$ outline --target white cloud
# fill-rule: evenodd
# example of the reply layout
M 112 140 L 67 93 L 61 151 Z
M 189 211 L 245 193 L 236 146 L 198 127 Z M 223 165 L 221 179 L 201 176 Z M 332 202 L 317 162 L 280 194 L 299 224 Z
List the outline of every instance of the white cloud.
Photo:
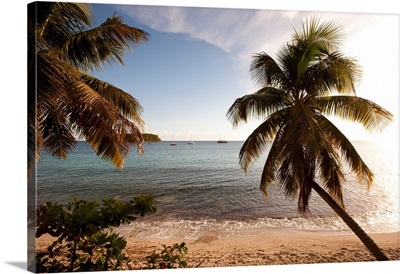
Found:
M 267 10 L 245 9 L 213 8 L 197 8 L 158 6 L 117 6 L 118 9 L 142 24 L 144 24 L 160 32 L 183 33 L 194 39 L 199 39 L 220 48 L 225 51 L 241 57 L 248 56 L 255 52 L 259 52 L 263 45 L 274 45 L 273 50 L 277 50 L 277 45 L 281 46 L 281 42 L 282 38 L 286 38 L 288 33 L 292 32 L 292 21 L 297 19 L 298 12 L 286 11 L 273 11 Z M 280 43 L 273 43 L 276 39 Z
M 150 6 L 120 5 L 115 7 L 140 23 L 160 32 L 179 33 L 187 34 L 191 38 L 204 41 L 238 57 L 247 60 L 253 53 L 263 51 L 270 53 L 273 56 L 291 37 L 294 28 L 299 30 L 302 20 L 312 15 L 316 15 L 323 20 L 336 20 L 345 27 L 346 33 L 351 34 L 363 28 L 366 22 L 377 19 L 366 14 L 323 12 L 312 12 L 281 10 L 222 8 L 204 8 L 169 6 Z

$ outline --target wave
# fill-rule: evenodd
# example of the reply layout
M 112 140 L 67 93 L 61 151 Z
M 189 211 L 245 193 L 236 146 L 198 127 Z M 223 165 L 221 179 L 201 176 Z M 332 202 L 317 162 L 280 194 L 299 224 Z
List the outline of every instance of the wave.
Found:
M 286 218 L 264 218 L 241 220 L 221 220 L 209 218 L 196 219 L 184 219 L 170 218 L 163 220 L 153 220 L 145 221 L 146 217 L 130 224 L 121 226 L 117 231 L 122 235 L 127 236 L 135 236 L 141 238 L 157 238 L 161 239 L 176 238 L 182 238 L 188 240 L 196 240 L 204 236 L 214 236 L 220 238 L 225 238 L 229 236 L 245 236 L 258 235 L 263 233 L 276 232 L 294 233 L 299 232 L 336 233 L 352 233 L 346 224 L 337 216 L 327 217 L 316 216 L 304 218 L 300 217 Z M 382 232 L 395 232 L 399 231 L 399 223 L 394 220 L 398 217 L 398 213 L 377 211 L 364 214 L 359 214 L 352 216 L 355 220 L 367 233 Z

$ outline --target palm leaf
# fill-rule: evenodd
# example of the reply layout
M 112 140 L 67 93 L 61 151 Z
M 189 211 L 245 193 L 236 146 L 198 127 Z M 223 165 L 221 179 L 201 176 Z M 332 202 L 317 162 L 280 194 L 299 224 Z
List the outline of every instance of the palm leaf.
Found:
M 331 142 L 336 149 L 341 155 L 345 162 L 349 166 L 351 171 L 356 175 L 357 181 L 361 184 L 366 184 L 369 189 L 372 184 L 374 176 L 372 172 L 364 162 L 352 144 L 340 130 L 325 117 L 321 115 L 319 118 L 319 123 L 324 131 L 327 137 Z
M 37 68 L 34 73 L 37 78 L 37 85 L 30 88 L 33 95 L 38 97 L 38 102 L 39 106 L 42 105 L 49 107 L 56 105 L 59 100 L 67 96 L 69 83 L 79 82 L 80 78 L 79 72 L 73 70 L 71 66 L 61 61 L 56 56 L 44 53 L 38 53 L 36 58 L 37 62 Z
M 387 126 L 393 118 L 393 115 L 388 111 L 369 100 L 354 96 L 327 96 L 321 97 L 311 98 L 309 103 L 313 105 L 323 113 L 329 115 L 334 115 L 350 121 L 359 123 L 365 127 L 366 129 L 371 131 L 376 130 L 381 130 Z
M 333 146 L 329 145 L 321 150 L 317 158 L 318 168 L 321 180 L 330 195 L 344 208 L 343 196 L 342 187 L 342 183 L 345 178 L 339 155 L 335 151 Z
M 265 87 L 252 94 L 243 96 L 243 97 L 237 99 L 234 103 L 228 110 L 226 115 L 233 125 L 233 126 L 237 126 L 241 122 L 247 122 L 248 118 L 252 117 L 257 119 L 258 118 L 262 119 L 274 112 L 279 110 L 291 104 L 290 99 L 286 93 L 281 90 L 271 87 Z
M 326 58 L 320 60 L 307 69 L 301 76 L 298 81 L 300 82 L 300 86 L 304 87 L 304 88 L 310 96 L 324 95 L 328 95 L 329 93 L 336 92 L 343 94 L 350 94 L 355 95 L 355 84 L 361 76 L 361 72 L 355 60 L 343 56 L 339 52 L 329 53 Z
M 302 32 L 295 32 L 293 39 L 294 48 L 297 51 L 296 56 L 300 57 L 297 63 L 297 76 L 299 77 L 310 67 L 317 61 L 326 57 L 331 52 L 336 50 L 342 42 L 341 27 L 333 21 L 329 21 L 321 23 L 316 17 L 312 17 L 311 19 L 304 22 Z
M 315 148 L 311 150 L 310 148 L 315 138 L 314 134 L 308 134 L 314 130 L 309 125 L 306 117 L 303 112 L 303 109 L 299 106 L 293 106 L 287 116 L 291 118 L 286 120 L 285 129 L 282 140 L 285 145 L 281 146 L 281 163 L 277 172 L 278 186 L 285 190 L 285 195 L 289 197 L 294 197 L 303 189 L 304 191 L 304 185 L 306 181 L 307 160 L 304 155 L 306 151 L 315 153 Z M 311 154 L 308 159 L 316 159 Z
M 143 109 L 138 100 L 128 93 L 110 84 L 92 76 L 87 74 L 81 73 L 81 80 L 87 85 L 97 92 L 101 96 L 116 108 L 126 117 L 134 122 L 140 129 L 144 129 L 144 122 L 141 117 Z
M 276 112 L 270 116 L 258 127 L 251 133 L 242 146 L 239 155 L 239 161 L 240 165 L 246 173 L 249 166 L 253 160 L 259 157 L 264 150 L 266 145 L 273 140 L 280 127 L 282 121 L 284 116 L 287 112 L 285 108 L 283 110 Z
M 286 125 L 282 125 L 279 129 L 274 138 L 263 169 L 261 176 L 260 186 L 260 190 L 264 193 L 264 196 L 267 200 L 268 196 L 268 192 L 267 190 L 270 185 L 275 181 L 276 177 L 277 169 L 278 171 L 280 165 L 283 161 L 283 156 L 286 154 L 282 153 L 288 144 L 285 140 L 284 136 Z
M 39 41 L 47 41 L 48 46 L 49 45 L 58 43 L 66 37 L 72 34 L 86 29 L 91 26 L 90 22 L 92 17 L 90 7 L 88 4 L 83 3 L 61 2 L 39 2 L 34 4 L 36 8 L 34 16 L 29 18 L 35 18 L 37 23 L 36 29 L 38 30 L 38 37 L 44 38 Z
M 66 159 L 69 152 L 73 150 L 77 142 L 75 137 L 73 133 L 70 128 L 69 122 L 70 121 L 66 120 L 67 115 L 59 108 L 54 107 L 46 110 L 46 116 L 40 123 L 40 130 L 43 135 L 43 148 L 52 155 L 58 157 L 62 159 Z
M 70 65 L 54 57 L 43 55 L 42 58 L 47 66 L 42 66 L 40 74 L 42 79 L 41 84 L 44 91 L 37 93 L 46 95 L 46 92 L 57 91 L 56 94 L 50 94 L 50 100 L 41 99 L 42 102 L 47 109 L 46 113 L 49 113 L 49 126 L 43 125 L 42 129 L 50 129 L 50 125 L 63 125 L 70 124 L 71 130 L 81 135 L 79 137 L 87 141 L 101 158 L 110 161 L 119 168 L 122 168 L 126 156 L 129 149 L 132 144 L 141 145 L 142 139 L 139 129 L 122 115 L 119 110 L 89 86 L 81 81 L 82 74 Z M 55 122 L 58 118 L 51 115 L 51 109 L 61 109 L 68 119 L 60 123 Z M 69 144 L 65 141 L 71 132 L 60 128 L 60 132 L 65 133 L 64 140 L 66 148 L 73 146 L 73 141 Z M 47 134 L 48 142 L 52 141 L 54 143 L 56 135 L 52 132 Z M 54 144 L 50 146 L 58 148 Z M 64 152 L 70 151 L 67 148 Z
M 100 71 L 102 63 L 112 64 L 118 62 L 123 65 L 122 56 L 126 50 L 132 47 L 148 40 L 149 34 L 142 30 L 125 25 L 122 17 L 114 16 L 108 19 L 98 27 L 71 35 L 58 46 L 53 48 L 61 59 L 71 64 L 75 67 L 84 71 L 92 70 L 95 68 Z
M 295 142 L 291 139 L 288 143 L 287 133 L 285 133 L 284 140 L 285 138 L 286 145 L 282 147 L 282 151 L 280 153 L 282 159 L 278 170 L 277 168 L 276 176 L 278 183 L 279 188 L 283 189 L 286 196 L 292 198 L 293 198 L 297 195 L 300 188 L 301 181 L 305 180 L 304 179 L 304 160 L 300 159 L 302 152 L 298 150 L 302 147 L 297 147 Z
M 284 75 L 287 80 L 287 85 L 286 83 L 285 90 L 294 98 L 299 98 L 300 90 L 296 87 L 296 83 L 298 80 L 298 70 L 297 65 L 299 61 L 296 53 L 297 49 L 290 44 L 286 44 L 278 53 L 277 56 L 280 66 Z
M 302 32 L 297 32 L 295 29 L 293 37 L 294 43 L 298 43 L 296 44 L 307 42 L 306 44 L 322 43 L 323 41 L 326 46 L 325 48 L 329 51 L 330 49 L 334 50 L 341 46 L 343 39 L 343 28 L 334 21 L 333 20 L 321 22 L 318 17 L 313 16 L 309 19 L 306 19 L 302 24 Z
M 71 124 L 74 125 L 75 131 L 81 133 L 80 137 L 85 139 L 92 147 L 98 156 L 105 160 L 112 162 L 117 167 L 121 169 L 130 147 L 134 142 L 140 149 L 142 140 L 141 134 L 139 130 L 133 123 L 128 120 L 111 104 L 86 84 L 80 82 L 70 87 L 70 91 L 69 95 L 71 100 L 69 107 Z
M 28 177 L 32 174 L 36 163 L 40 157 L 42 148 L 45 143 L 49 144 L 49 136 L 56 136 L 50 134 L 45 137 L 43 130 L 43 121 L 47 110 L 51 110 L 58 104 L 66 99 L 67 89 L 65 84 L 79 80 L 79 74 L 70 70 L 70 66 L 62 62 L 54 56 L 42 52 L 37 54 L 34 60 L 35 62 L 33 66 L 37 69 L 28 70 L 28 158 Z M 62 155 L 61 149 L 57 154 L 55 150 L 49 149 L 56 154 Z M 56 147 L 51 145 L 46 148 L 52 147 Z M 63 151 L 70 151 L 68 148 Z M 44 138 L 47 138 L 45 142 Z
M 279 66 L 274 59 L 267 54 L 263 52 L 254 55 L 250 67 L 250 73 L 251 77 L 256 84 L 262 87 L 270 86 L 278 88 L 289 87 L 289 84 L 283 72 Z
M 315 112 L 302 103 L 298 103 L 290 109 L 290 120 L 286 123 L 288 124 L 287 133 L 288 138 L 296 139 L 296 143 L 300 145 L 300 146 L 304 146 L 311 150 L 314 154 L 313 156 L 316 157 L 321 149 L 321 147 L 325 147 L 326 140 L 324 140 L 322 131 L 318 125 L 315 120 Z

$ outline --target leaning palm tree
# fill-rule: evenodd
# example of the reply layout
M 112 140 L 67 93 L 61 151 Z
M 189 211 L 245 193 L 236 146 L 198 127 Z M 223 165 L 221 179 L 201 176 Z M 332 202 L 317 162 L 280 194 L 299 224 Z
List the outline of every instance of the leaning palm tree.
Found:
M 54 2 L 37 2 L 28 5 L 28 177 L 32 174 L 36 163 L 40 158 L 40 153 L 42 149 L 57 157 L 66 158 L 77 142 L 77 137 L 85 140 L 94 150 L 98 156 L 113 163 L 117 167 L 122 169 L 127 153 L 132 145 L 137 145 L 139 149 L 142 142 L 141 130 L 144 126 L 141 116 L 142 108 L 138 101 L 128 93 L 110 84 L 90 75 L 88 71 L 101 70 L 103 64 L 123 63 L 122 56 L 130 48 L 148 40 L 149 35 L 142 30 L 126 25 L 121 17 L 114 15 L 97 27 L 91 28 L 92 15 L 89 5 L 80 3 Z
M 321 23 L 316 17 L 303 22 L 302 31 L 294 33 L 292 40 L 278 53 L 276 61 L 264 52 L 254 55 L 250 68 L 252 79 L 261 88 L 253 93 L 237 99 L 227 112 L 227 117 L 235 127 L 251 118 L 262 118 L 263 122 L 253 131 L 244 143 L 239 154 L 239 162 L 245 173 L 254 159 L 258 158 L 267 145 L 271 145 L 262 173 L 260 187 L 267 198 L 267 188 L 275 181 L 288 197 L 298 198 L 298 211 L 303 214 L 309 213 L 309 202 L 313 189 L 339 215 L 379 261 L 388 259 L 374 242 L 346 212 L 343 200 L 342 185 L 345 178 L 344 167 L 348 167 L 356 176 L 357 181 L 369 188 L 373 181 L 373 173 L 363 161 L 349 140 L 328 118 L 332 115 L 359 123 L 369 130 L 381 129 L 391 121 L 392 115 L 386 110 L 371 101 L 356 96 L 355 85 L 362 73 L 355 60 L 344 56 L 340 51 L 342 39 L 342 29 L 334 21 Z

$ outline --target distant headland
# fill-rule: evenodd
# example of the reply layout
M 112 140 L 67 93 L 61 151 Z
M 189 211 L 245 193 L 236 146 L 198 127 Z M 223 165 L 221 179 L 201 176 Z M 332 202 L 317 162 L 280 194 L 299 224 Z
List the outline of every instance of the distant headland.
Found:
M 145 143 L 146 142 L 162 142 L 162 141 L 159 137 L 158 135 L 149 133 L 142 133 L 142 135 Z

